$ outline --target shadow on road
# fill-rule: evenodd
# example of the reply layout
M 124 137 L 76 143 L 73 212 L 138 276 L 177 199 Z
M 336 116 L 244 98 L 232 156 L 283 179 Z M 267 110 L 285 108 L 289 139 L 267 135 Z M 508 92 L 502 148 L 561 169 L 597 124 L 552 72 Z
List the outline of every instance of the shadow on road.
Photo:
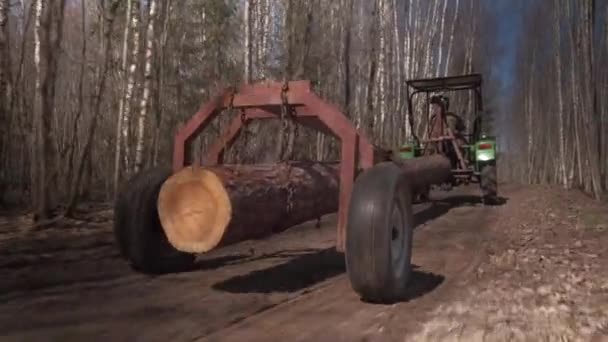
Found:
M 410 283 L 409 283 L 406 297 L 403 301 L 408 301 L 422 296 L 432 291 L 442 284 L 445 279 L 444 276 L 428 272 L 417 270 L 418 266 L 413 264 L 413 269 L 411 274 Z
M 397 302 L 407 302 L 423 296 L 431 292 L 441 285 L 444 281 L 445 277 L 441 275 L 429 272 L 419 270 L 420 267 L 416 265 L 412 265 L 412 269 L 408 286 L 406 292 L 405 297 L 395 301 L 378 303 L 366 301 L 362 299 L 360 301 L 372 304 L 391 305 Z
M 255 250 L 251 249 L 249 254 L 242 253 L 213 257 L 209 257 L 198 260 L 192 268 L 187 271 L 197 271 L 212 270 L 227 266 L 243 264 L 268 259 L 286 259 L 318 252 L 320 249 L 310 248 L 305 248 L 303 249 L 297 249 L 287 250 L 270 253 L 266 253 L 255 255 Z
M 255 271 L 245 275 L 237 276 L 215 284 L 211 287 L 217 290 L 233 293 L 261 293 L 284 292 L 295 292 L 312 286 L 330 278 L 345 273 L 344 254 L 336 252 L 334 248 L 329 248 L 296 257 L 284 263 L 266 269 Z M 432 291 L 444 281 L 444 276 L 418 270 L 419 266 L 413 265 L 408 292 L 404 301 L 411 300 L 422 296 Z
M 344 273 L 345 269 L 344 255 L 332 247 L 325 249 L 308 249 L 285 251 L 257 256 L 251 256 L 240 254 L 199 261 L 196 267 L 200 270 L 213 269 L 225 266 L 246 263 L 269 258 L 284 258 L 289 260 L 276 266 L 233 277 L 213 285 L 213 289 L 234 293 L 252 293 L 295 292 L 313 286 L 323 281 Z M 448 195 L 431 201 L 429 207 L 415 214 L 415 225 L 418 226 L 446 214 L 450 210 L 457 207 L 474 206 L 481 204 L 480 196 L 466 195 Z M 444 276 L 420 271 L 417 266 L 413 265 L 408 294 L 405 300 L 410 300 L 424 295 L 434 290 L 444 281 Z M 501 205 L 507 202 L 507 198 L 500 198 L 495 205 Z
M 442 216 L 452 209 L 460 207 L 474 207 L 479 205 L 483 205 L 481 197 L 472 195 L 445 195 L 447 196 L 437 199 L 431 200 L 429 207 L 418 212 L 414 215 L 415 227 L 416 227 Z M 509 198 L 499 197 L 493 202 L 484 204 L 487 206 L 500 206 L 505 204 Z
M 220 290 L 233 293 L 260 293 L 283 292 L 294 292 L 314 285 L 332 277 L 336 276 L 345 272 L 344 256 L 332 247 L 305 254 L 295 257 L 284 263 L 265 269 L 252 272 L 246 275 L 237 276 L 213 285 L 214 289 Z
M 253 256 L 253 252 L 250 254 L 236 254 L 203 259 L 197 262 L 191 271 L 211 270 L 226 266 L 241 264 L 272 258 L 292 258 L 300 256 L 304 259 L 297 262 L 306 264 L 310 260 L 315 261 L 318 257 L 314 256 L 320 252 L 322 257 L 327 257 L 327 251 L 335 249 L 322 250 L 309 248 L 309 249 L 288 250 L 267 254 L 262 254 L 257 256 Z M 430 201 L 430 205 L 426 208 L 418 212 L 414 216 L 416 227 L 442 216 L 452 209 L 460 207 L 474 207 L 482 204 L 481 197 L 472 195 L 449 195 Z M 508 198 L 499 197 L 495 203 L 485 205 L 496 206 L 502 205 L 507 202 Z M 332 257 L 336 258 L 334 254 Z

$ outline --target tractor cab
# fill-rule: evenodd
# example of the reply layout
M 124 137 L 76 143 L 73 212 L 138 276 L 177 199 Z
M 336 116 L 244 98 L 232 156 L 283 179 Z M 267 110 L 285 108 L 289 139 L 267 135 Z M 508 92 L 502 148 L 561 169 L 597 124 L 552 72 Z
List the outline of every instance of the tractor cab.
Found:
M 458 185 L 462 183 L 479 182 L 486 193 L 491 196 L 495 195 L 495 178 L 496 138 L 482 133 L 483 108 L 482 97 L 482 77 L 479 73 L 466 75 L 436 78 L 416 79 L 407 81 L 408 124 L 411 138 L 399 147 L 399 158 L 406 159 L 435 154 L 444 154 L 452 163 L 452 176 L 451 185 Z M 452 108 L 451 103 L 466 103 L 456 101 L 458 92 L 473 98 L 473 113 L 466 113 L 467 108 Z M 425 106 L 415 107 L 413 101 L 419 95 L 424 96 Z M 492 185 L 485 185 L 490 177 Z

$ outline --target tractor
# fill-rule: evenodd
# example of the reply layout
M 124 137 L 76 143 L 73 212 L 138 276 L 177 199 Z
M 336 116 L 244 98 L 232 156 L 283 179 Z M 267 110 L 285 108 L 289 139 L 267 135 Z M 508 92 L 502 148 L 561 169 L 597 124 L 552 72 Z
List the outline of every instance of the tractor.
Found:
M 479 73 L 466 75 L 437 78 L 415 79 L 407 81 L 407 100 L 409 115 L 409 126 L 412 138 L 400 146 L 397 155 L 399 159 L 407 159 L 436 154 L 443 154 L 449 158 L 451 165 L 451 178 L 440 186 L 444 190 L 450 190 L 455 186 L 472 183 L 480 184 L 482 202 L 487 204 L 494 203 L 497 197 L 497 173 L 496 169 L 497 147 L 496 138 L 485 133 L 482 128 L 483 111 L 482 90 L 482 77 Z M 465 92 L 473 93 L 474 112 L 468 122 L 450 110 L 450 100 L 446 93 Z M 414 111 L 413 100 L 418 95 L 425 95 L 426 109 L 422 114 Z M 416 119 L 425 116 L 426 128 L 421 139 L 417 136 Z M 418 200 L 425 201 L 428 197 L 428 188 L 418 194 Z

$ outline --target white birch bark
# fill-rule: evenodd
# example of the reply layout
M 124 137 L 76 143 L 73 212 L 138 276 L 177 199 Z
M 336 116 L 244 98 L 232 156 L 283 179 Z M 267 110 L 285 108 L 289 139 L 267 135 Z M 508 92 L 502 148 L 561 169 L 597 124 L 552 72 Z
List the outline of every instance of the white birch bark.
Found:
M 44 180 L 40 179 L 40 175 L 45 173 L 45 168 L 44 158 L 40 159 L 40 150 L 44 151 L 42 132 L 43 128 L 42 108 L 43 104 L 42 91 L 42 78 L 41 55 L 42 17 L 44 8 L 43 7 L 44 0 L 36 0 L 33 6 L 35 6 L 34 21 L 34 51 L 35 81 L 35 92 L 33 120 L 33 149 L 31 153 L 31 164 L 33 169 L 31 173 L 32 190 L 32 204 L 33 208 L 38 209 L 41 204 L 44 205 L 44 199 L 40 198 L 40 188 L 44 186 Z
M 441 16 L 440 33 L 438 52 L 438 59 L 436 65 L 436 71 L 435 75 L 437 78 L 440 74 L 442 62 L 442 58 L 444 45 L 444 35 L 445 21 L 448 1 L 444 0 L 444 4 L 442 14 Z
M 449 72 L 449 68 L 451 59 L 451 53 L 453 45 L 455 29 L 457 21 L 458 21 L 459 7 L 459 0 L 456 0 L 454 19 L 453 19 L 450 31 L 450 35 L 447 54 L 446 57 L 446 61 L 444 71 L 444 75 L 448 76 Z
M 601 144 L 603 151 L 600 160 L 604 160 L 604 169 L 603 169 L 605 178 L 604 181 L 605 186 L 608 187 L 608 107 L 608 101 L 604 95 L 601 100 L 603 100 L 601 108 L 600 129 L 601 127 Z M 608 58 L 608 6 L 606 6 L 606 10 L 604 20 L 605 24 L 604 29 L 604 39 L 605 37 L 604 46 L 604 58 Z M 604 71 L 604 90 L 608 89 L 608 72 Z M 608 94 L 605 90 L 605 95 L 608 95 Z M 608 189 L 604 190 L 608 191 Z
M 2 188 L 6 178 L 7 168 L 4 163 L 7 161 L 7 145 L 9 144 L 10 124 L 8 105 L 10 101 L 10 78 L 9 74 L 10 70 L 10 60 L 9 62 L 10 53 L 8 49 L 9 32 L 8 28 L 9 0 L 0 0 L 0 158 L 3 158 L 0 162 L 0 192 L 2 192 Z
M 243 22 L 245 30 L 245 38 L 244 69 L 244 82 L 249 84 L 251 77 L 251 22 L 250 17 L 251 5 L 250 0 L 245 0 L 244 11 L 244 17 Z
M 528 90 L 526 96 L 528 97 L 527 120 L 527 131 L 528 135 L 527 139 L 528 173 L 527 179 L 528 183 L 532 183 L 532 173 L 534 169 L 534 165 L 533 164 L 534 160 L 533 149 L 534 145 L 533 124 L 533 113 L 534 79 L 534 74 L 530 71 Z M 532 67 L 531 70 L 535 69 L 534 68 L 536 57 L 536 48 L 534 48 L 532 54 L 532 58 L 531 63 Z
M 402 103 L 403 91 L 402 92 L 403 75 L 401 65 L 401 54 L 402 50 L 401 37 L 399 29 L 398 8 L 398 4 L 396 0 L 392 0 L 391 3 L 392 12 L 393 42 L 393 65 L 395 69 L 393 76 L 394 81 L 393 83 L 395 103 L 392 118 L 393 116 L 393 125 L 392 129 L 394 138 L 393 144 L 400 144 L 403 137 L 402 128 L 404 124 Z
M 150 8 L 146 36 L 145 63 L 143 91 L 140 107 L 140 114 L 138 120 L 138 125 L 136 145 L 135 156 L 135 172 L 137 172 L 141 169 L 143 161 L 144 139 L 145 128 L 148 111 L 148 103 L 150 91 L 150 86 L 152 75 L 153 46 L 154 38 L 154 30 L 156 15 L 157 0 L 150 0 L 149 4 Z
M 263 0 L 263 26 L 261 34 L 262 35 L 261 58 L 261 69 L 262 77 L 265 78 L 267 77 L 267 60 L 269 48 L 271 15 L 270 0 Z
M 385 85 L 386 81 L 386 39 L 385 35 L 386 31 L 385 29 L 386 17 L 386 5 L 385 0 L 379 0 L 379 25 L 378 30 L 379 36 L 379 40 L 378 73 L 379 77 L 377 78 L 379 87 L 377 95 L 377 102 L 379 105 L 380 112 L 379 133 L 380 141 L 385 141 L 384 133 L 386 114 L 386 100 L 385 102 L 386 89 Z
M 576 63 L 570 63 L 570 75 L 572 87 L 570 86 L 572 102 L 572 115 L 574 123 L 574 134 L 575 138 L 574 142 L 576 161 L 576 165 L 574 163 L 569 181 L 572 185 L 574 182 L 574 170 L 578 170 L 578 185 L 582 184 L 583 180 L 583 172 L 581 156 L 581 147 L 582 143 L 580 137 L 579 130 L 580 114 L 579 116 L 580 108 L 578 90 L 578 81 L 576 69 Z M 576 27 L 571 22 L 571 26 L 568 31 L 570 43 L 570 57 L 574 62 L 578 57 L 576 50 L 575 31 Z M 566 10 L 568 14 L 568 17 L 572 17 L 571 5 L 569 1 L 566 1 Z
M 408 79 L 412 77 L 411 62 L 411 58 L 413 46 L 412 42 L 413 34 L 414 27 L 413 26 L 412 5 L 414 0 L 409 0 L 407 7 L 407 12 L 408 10 L 407 16 L 406 35 L 404 51 L 404 70 L 405 74 Z
M 125 96 L 121 96 L 119 102 L 119 107 L 117 120 L 115 152 L 114 169 L 114 193 L 117 193 L 120 179 L 120 166 L 122 146 L 124 112 L 125 100 Z M 125 25 L 123 35 L 121 58 L 121 71 L 123 74 L 123 80 L 122 84 L 123 88 L 126 88 L 126 74 L 128 51 L 128 39 L 130 32 L 131 24 L 132 0 L 127 0 L 127 6 L 125 20 Z
M 137 70 L 137 58 L 139 51 L 139 2 L 136 1 L 132 3 L 131 23 L 130 21 L 132 33 L 133 31 L 131 53 L 131 63 L 129 67 L 127 79 L 126 89 L 124 97 L 124 110 L 122 116 L 123 121 L 121 125 L 122 131 L 122 139 L 124 146 L 124 165 L 126 170 L 131 170 L 131 153 L 129 137 L 131 116 L 131 107 L 136 74 Z
M 432 42 L 435 36 L 437 29 L 437 25 L 439 5 L 439 0 L 435 0 L 434 3 L 431 19 L 429 21 L 430 30 L 427 39 L 427 43 L 425 49 L 424 69 L 423 67 L 425 77 L 428 77 L 433 61 L 433 55 L 431 52 Z
M 261 48 L 260 39 L 260 28 L 261 24 L 260 20 L 261 16 L 261 9 L 260 2 L 263 0 L 253 0 L 252 2 L 253 6 L 252 11 L 252 19 L 253 25 L 251 33 L 251 38 L 253 46 L 252 57 L 253 55 L 254 60 L 252 64 L 252 73 L 254 80 L 258 80 L 260 77 L 260 52 Z

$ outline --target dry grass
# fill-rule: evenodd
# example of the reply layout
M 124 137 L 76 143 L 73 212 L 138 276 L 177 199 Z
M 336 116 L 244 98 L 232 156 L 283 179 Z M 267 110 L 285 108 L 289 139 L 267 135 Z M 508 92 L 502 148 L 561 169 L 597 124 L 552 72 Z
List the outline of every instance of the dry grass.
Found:
M 608 252 L 608 229 L 604 228 L 608 220 L 608 208 L 592 201 L 577 193 L 543 188 L 537 188 L 523 191 L 510 200 L 494 230 L 494 238 L 509 241 L 492 249 L 486 261 L 476 270 L 479 281 L 468 288 L 456 301 L 442 305 L 436 309 L 431 320 L 427 322 L 417 334 L 406 339 L 414 341 L 608 341 Z

